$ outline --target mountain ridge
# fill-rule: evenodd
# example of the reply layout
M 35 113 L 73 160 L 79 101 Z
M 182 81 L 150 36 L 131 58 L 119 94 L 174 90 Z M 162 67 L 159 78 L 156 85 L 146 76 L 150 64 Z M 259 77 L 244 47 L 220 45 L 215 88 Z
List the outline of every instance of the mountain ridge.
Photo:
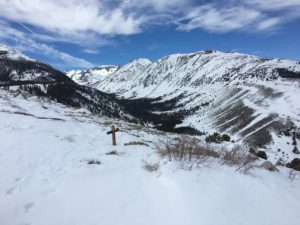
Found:
M 158 84 L 165 81 L 166 79 L 170 80 L 175 76 L 180 76 L 181 82 L 175 80 L 174 82 L 182 86 L 187 86 L 186 83 L 190 81 L 189 86 L 196 86 L 203 82 L 228 81 L 232 81 L 231 76 L 236 75 L 234 80 L 245 79 L 249 77 L 264 80 L 272 80 L 280 78 L 300 78 L 300 62 L 296 61 L 272 58 L 261 57 L 234 52 L 225 53 L 217 50 L 207 50 L 188 54 L 174 54 L 166 56 L 153 62 L 149 61 L 146 65 L 139 64 L 139 68 L 135 68 L 136 60 L 132 61 L 110 74 L 104 79 L 98 80 L 94 87 L 98 88 L 107 92 L 120 93 L 126 97 L 134 97 L 135 93 L 141 91 L 134 87 L 138 86 L 149 89 L 148 93 L 143 94 L 139 93 L 136 97 L 151 97 L 151 89 L 149 86 Z M 164 70 L 168 70 L 168 72 L 176 75 L 164 74 Z M 183 67 L 189 61 L 191 65 Z M 153 87 L 152 92 L 158 88 Z M 159 97 L 157 95 L 153 97 Z
M 25 58 L 17 58 L 12 54 L 20 54 L 16 51 L 11 51 L 11 55 L 4 55 L 0 59 L 0 88 L 13 92 L 15 96 L 36 96 L 42 99 L 46 99 L 60 103 L 72 108 L 83 108 L 87 109 L 92 113 L 109 118 L 113 118 L 140 124 L 148 124 L 159 129 L 167 131 L 177 131 L 174 126 L 181 122 L 184 116 L 184 112 L 167 113 L 167 111 L 172 109 L 172 104 L 169 106 L 164 103 L 157 103 L 152 99 L 143 99 L 139 101 L 120 99 L 111 93 L 106 93 L 92 87 L 83 86 L 77 83 L 60 71 L 48 65 L 41 62 L 29 60 Z M 153 107 L 161 109 L 162 115 L 157 115 L 150 111 Z M 137 69 L 141 63 L 144 64 L 144 59 L 133 62 Z M 184 129 L 199 134 L 198 130 L 188 128 Z M 146 108 L 140 107 L 141 105 L 146 106 Z M 108 68 L 100 68 L 105 70 Z
M 191 127 L 207 133 L 220 132 L 225 132 L 245 141 L 250 145 L 257 146 L 271 146 L 273 142 L 278 142 L 274 145 L 289 149 L 287 142 L 282 139 L 278 138 L 283 130 L 287 129 L 299 131 L 300 123 L 300 106 L 297 99 L 300 94 L 300 62 L 281 59 L 261 57 L 233 52 L 226 53 L 213 50 L 208 50 L 187 54 L 175 54 L 167 56 L 138 68 L 129 63 L 109 75 L 104 79 L 96 83 L 93 87 L 106 92 L 116 94 L 119 98 L 134 99 L 149 98 L 158 103 L 167 102 L 173 102 L 173 107 L 167 112 L 174 112 L 183 111 L 187 112 L 181 124 L 177 124 L 176 127 Z M 161 111 L 153 108 L 149 110 L 160 115 Z

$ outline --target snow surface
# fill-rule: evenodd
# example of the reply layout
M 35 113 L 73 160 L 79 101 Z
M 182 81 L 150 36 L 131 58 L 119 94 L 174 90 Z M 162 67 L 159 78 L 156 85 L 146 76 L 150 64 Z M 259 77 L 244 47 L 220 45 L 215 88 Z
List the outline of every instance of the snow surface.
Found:
M 271 225 L 298 224 L 300 204 L 300 179 L 295 179 L 292 183 L 288 178 L 288 169 L 279 166 L 280 172 L 273 173 L 260 169 L 255 169 L 250 176 L 236 172 L 233 168 L 214 163 L 207 167 L 195 168 L 191 171 L 182 169 L 179 163 L 160 158 L 155 151 L 154 145 L 167 134 L 160 134 L 155 131 L 118 121 L 92 115 L 87 110 L 67 108 L 63 105 L 33 97 L 27 98 L 0 90 L 0 224 L 7 225 L 102 225 L 122 225 L 126 224 L 137 225 L 218 225 Z M 111 146 L 111 138 L 105 133 L 113 122 L 122 130 L 117 135 L 118 146 Z M 143 160 L 150 162 L 159 162 L 159 170 L 151 173 L 143 168 Z M 143 141 L 150 146 L 124 146 L 123 144 L 132 141 Z M 101 160 L 101 165 L 88 165 L 87 160 Z M 118 156 L 105 154 L 115 149 L 121 154 Z
M 0 44 L 0 53 L 3 53 L 1 54 L 0 54 L 0 58 L 5 57 L 15 60 L 25 59 L 26 60 L 34 61 L 34 60 L 27 56 L 26 56 L 20 52 L 14 49 L 2 44 Z

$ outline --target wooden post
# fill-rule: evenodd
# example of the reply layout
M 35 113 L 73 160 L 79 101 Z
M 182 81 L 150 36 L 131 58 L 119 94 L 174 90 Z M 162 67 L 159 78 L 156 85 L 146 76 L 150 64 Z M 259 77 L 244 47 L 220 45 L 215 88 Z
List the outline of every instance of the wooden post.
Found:
M 115 147 L 116 143 L 116 132 L 120 130 L 117 128 L 116 129 L 114 125 L 111 126 L 111 131 L 107 132 L 107 134 L 112 134 L 112 145 L 114 145 Z
M 114 145 L 115 147 L 116 143 L 116 137 L 115 133 L 116 131 L 114 125 L 111 126 L 112 134 L 112 145 Z

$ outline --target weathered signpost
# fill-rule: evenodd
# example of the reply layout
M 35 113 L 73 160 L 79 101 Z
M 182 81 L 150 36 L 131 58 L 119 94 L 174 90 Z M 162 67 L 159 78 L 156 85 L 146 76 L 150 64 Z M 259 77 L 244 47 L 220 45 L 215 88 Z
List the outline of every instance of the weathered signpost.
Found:
M 111 131 L 109 131 L 108 130 L 107 135 L 110 134 L 112 134 L 112 145 L 116 145 L 116 132 L 119 131 L 119 128 L 115 128 L 115 127 L 113 124 L 111 127 Z

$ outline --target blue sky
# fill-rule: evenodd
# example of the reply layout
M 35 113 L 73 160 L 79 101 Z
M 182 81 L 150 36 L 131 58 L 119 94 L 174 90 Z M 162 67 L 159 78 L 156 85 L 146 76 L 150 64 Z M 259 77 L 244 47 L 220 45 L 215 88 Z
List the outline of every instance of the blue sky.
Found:
M 103 64 L 124 64 L 136 58 L 146 58 L 154 60 L 172 53 L 188 53 L 208 49 L 214 49 L 222 51 L 235 51 L 269 57 L 274 57 L 300 60 L 300 0 L 246 0 L 242 1 L 234 0 L 203 1 L 198 0 L 79 0 L 0 0 L 0 42 L 16 48 L 33 58 L 46 62 L 62 70 L 83 68 L 87 68 Z

